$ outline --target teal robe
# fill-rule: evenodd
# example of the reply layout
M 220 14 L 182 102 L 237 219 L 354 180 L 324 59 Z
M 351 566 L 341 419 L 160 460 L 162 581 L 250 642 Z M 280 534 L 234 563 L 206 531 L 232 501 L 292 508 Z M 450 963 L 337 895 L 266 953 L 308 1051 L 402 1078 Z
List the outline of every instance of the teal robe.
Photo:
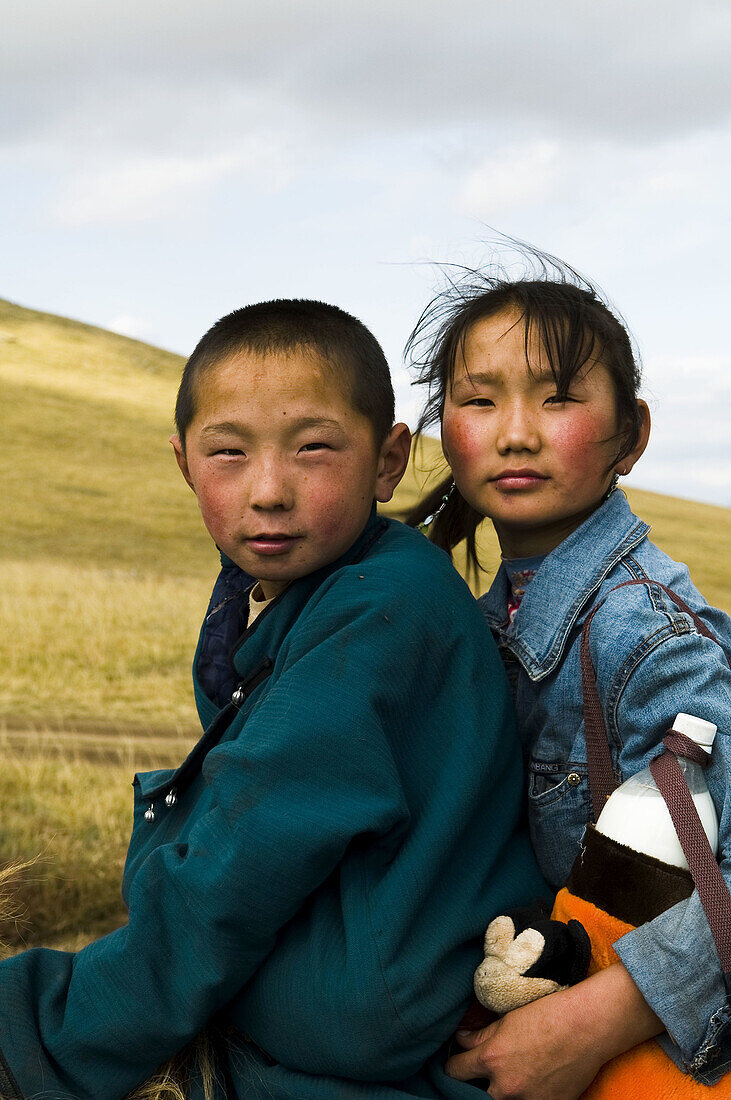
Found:
M 544 889 L 520 824 L 522 782 L 518 743 L 501 663 L 479 609 L 447 558 L 418 533 L 373 514 L 357 544 L 337 562 L 292 584 L 239 636 L 246 600 L 243 574 L 227 562 L 201 634 L 195 664 L 196 697 L 207 732 L 179 769 L 136 776 L 134 822 L 123 884 L 129 923 L 76 953 L 34 949 L 0 964 L 0 1093 L 7 1097 L 119 1100 L 211 1021 L 225 1038 L 220 1055 L 222 1094 L 230 1098 L 478 1097 L 476 1089 L 443 1076 L 444 1046 L 466 1008 L 484 927 L 497 912 L 530 900 Z

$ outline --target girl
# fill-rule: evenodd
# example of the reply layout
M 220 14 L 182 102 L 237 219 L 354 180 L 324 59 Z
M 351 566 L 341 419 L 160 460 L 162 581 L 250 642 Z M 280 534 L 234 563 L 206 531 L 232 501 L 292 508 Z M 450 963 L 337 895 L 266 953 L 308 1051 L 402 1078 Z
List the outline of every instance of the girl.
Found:
M 410 519 L 417 523 L 442 500 L 429 532 L 433 541 L 449 551 L 465 537 L 472 566 L 476 568 L 475 530 L 484 517 L 492 519 L 502 550 L 502 565 L 481 605 L 501 650 L 512 686 L 529 774 L 529 817 L 533 844 L 545 876 L 557 891 L 567 878 L 591 813 L 583 724 L 579 639 L 584 617 L 602 599 L 591 629 L 591 651 L 618 781 L 648 765 L 677 712 L 686 711 L 716 723 L 719 729 L 707 778 L 721 821 L 720 863 L 726 882 L 731 881 L 731 799 L 727 797 L 731 730 L 731 673 L 720 646 L 702 636 L 659 586 L 639 584 L 613 591 L 623 581 L 647 577 L 676 591 L 731 652 L 731 620 L 708 604 L 690 581 L 686 567 L 671 560 L 647 539 L 649 527 L 632 513 L 616 479 L 630 471 L 645 449 L 651 424 L 647 404 L 638 398 L 639 370 L 627 332 L 591 286 L 558 261 L 543 258 L 541 278 L 518 281 L 471 275 L 434 300 L 419 320 L 407 346 L 430 393 L 418 430 L 441 422 L 443 449 L 454 476 L 437 488 Z M 722 1076 L 731 1058 L 731 1009 L 706 917 L 696 894 L 614 944 L 621 961 L 576 986 L 515 1010 L 484 1031 L 460 1036 L 467 1051 L 452 1058 L 447 1069 L 460 1079 L 489 1078 L 491 1096 L 570 1100 L 582 1092 L 607 1060 L 656 1034 L 679 1066 L 708 1084 Z

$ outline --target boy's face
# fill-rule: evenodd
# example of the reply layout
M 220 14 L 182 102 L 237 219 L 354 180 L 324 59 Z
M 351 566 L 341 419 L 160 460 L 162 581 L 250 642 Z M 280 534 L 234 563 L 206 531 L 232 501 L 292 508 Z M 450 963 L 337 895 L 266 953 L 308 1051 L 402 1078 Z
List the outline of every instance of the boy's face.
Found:
M 204 370 L 197 384 L 195 415 L 186 434 L 185 454 L 178 436 L 171 439 L 181 470 L 197 497 L 205 526 L 220 549 L 242 569 L 257 579 L 266 598 L 276 596 L 287 584 L 337 559 L 351 546 L 365 526 L 374 500 L 388 501 L 403 472 L 408 455 L 408 428 L 397 424 L 381 448 L 376 446 L 372 425 L 364 415 L 352 407 L 346 379 L 315 354 L 305 349 L 261 355 L 245 351 Z

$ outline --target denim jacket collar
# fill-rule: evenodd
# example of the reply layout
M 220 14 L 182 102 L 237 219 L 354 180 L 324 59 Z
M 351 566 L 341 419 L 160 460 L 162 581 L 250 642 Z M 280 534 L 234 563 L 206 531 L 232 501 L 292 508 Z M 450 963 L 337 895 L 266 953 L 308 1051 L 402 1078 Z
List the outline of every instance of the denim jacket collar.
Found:
M 481 608 L 489 625 L 497 635 L 499 643 L 509 649 L 519 660 L 532 680 L 539 681 L 552 672 L 560 660 L 566 641 L 582 610 L 620 559 L 646 538 L 649 526 L 633 514 L 625 496 L 620 490 L 614 490 L 599 509 L 547 556 L 528 588 L 512 624 L 508 625 L 506 611 L 510 583 L 502 564 L 488 592 L 480 600 Z

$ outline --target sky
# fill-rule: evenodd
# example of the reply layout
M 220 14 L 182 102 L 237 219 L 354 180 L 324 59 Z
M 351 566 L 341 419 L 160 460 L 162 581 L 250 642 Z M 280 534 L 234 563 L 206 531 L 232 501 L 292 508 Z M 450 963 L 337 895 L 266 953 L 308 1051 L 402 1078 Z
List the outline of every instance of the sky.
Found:
M 499 244 L 506 235 L 519 238 L 564 259 L 592 281 L 627 321 L 639 348 L 654 426 L 650 445 L 628 484 L 731 507 L 731 353 L 729 340 L 731 147 L 731 4 L 718 0 L 434 0 L 237 0 L 4 0 L 0 70 L 0 298 L 107 327 L 187 355 L 215 319 L 246 302 L 288 296 L 331 300 L 361 318 L 378 336 L 393 368 L 399 417 L 414 425 L 424 397 L 402 361 L 403 344 L 422 309 L 440 286 L 445 265 L 487 266 L 498 256 L 517 274 L 516 257 Z

